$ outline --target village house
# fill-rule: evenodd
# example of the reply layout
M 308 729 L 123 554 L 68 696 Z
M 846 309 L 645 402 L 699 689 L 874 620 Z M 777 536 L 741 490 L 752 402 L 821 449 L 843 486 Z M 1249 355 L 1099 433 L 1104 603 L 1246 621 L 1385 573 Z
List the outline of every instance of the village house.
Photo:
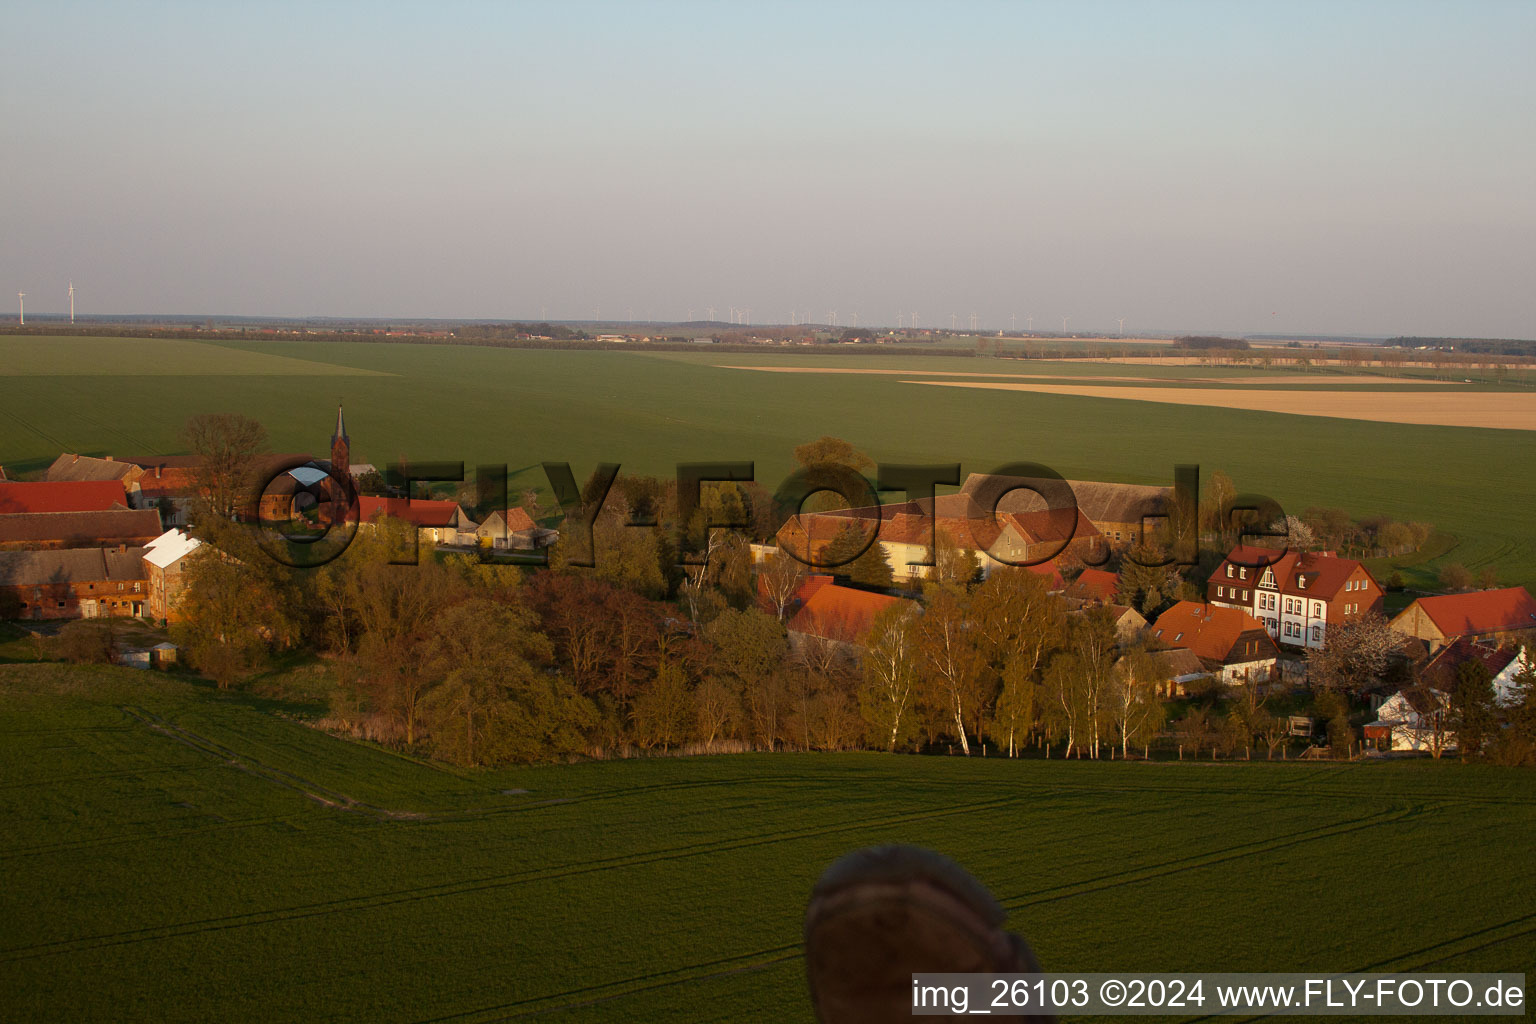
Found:
M 179 529 L 172 529 L 151 541 L 144 549 L 143 558 L 149 594 L 149 617 L 157 621 L 170 622 L 179 618 L 177 609 L 185 588 L 184 575 L 188 557 L 202 546 L 202 542 Z
M 1519 644 L 1502 646 L 1486 641 L 1461 637 L 1439 649 L 1422 667 L 1421 676 L 1427 684 L 1447 693 L 1455 691 L 1460 665 L 1473 660 L 1480 661 L 1488 671 L 1496 703 L 1506 706 L 1518 703 L 1524 695 L 1518 680 L 1532 663 L 1527 646 Z
M 1187 696 L 1190 685 L 1200 680 L 1211 678 L 1212 673 L 1206 667 L 1198 655 L 1188 649 L 1180 647 L 1153 651 L 1149 653 L 1156 664 L 1159 676 L 1158 694 L 1168 698 Z
M 1078 507 L 1104 541 L 1115 548 L 1130 545 L 1141 541 L 1148 517 L 1157 525 L 1168 515 L 1173 491 L 1169 487 L 1094 481 L 1067 480 Z M 961 489 L 962 493 L 971 494 L 983 489 L 995 490 L 999 480 L 1015 485 L 998 501 L 998 510 L 1020 512 L 1045 510 L 1045 499 L 1022 485 L 1034 484 L 1046 490 L 1050 484 L 1037 478 L 999 477 L 989 474 L 973 473 L 967 477 Z
M 1066 588 L 1066 597 L 1101 603 L 1112 603 L 1118 598 L 1120 581 L 1118 574 L 1107 570 L 1089 567 L 1084 569 Z
M 499 550 L 504 549 L 527 550 L 546 547 L 554 543 L 559 535 L 557 531 L 539 528 L 526 511 L 518 506 L 503 512 L 492 512 L 474 530 L 477 541 L 481 546 Z
M 1363 726 L 1363 736 L 1366 742 L 1389 751 L 1439 754 L 1457 749 L 1456 733 L 1449 729 L 1449 697 L 1445 691 L 1425 685 L 1405 689 L 1394 694 L 1378 708 L 1376 720 Z
M 1206 669 L 1228 684 L 1270 681 L 1280 652 L 1263 624 L 1256 618 L 1241 609 L 1190 601 L 1181 601 L 1160 615 L 1152 627 L 1153 639 L 1162 646 L 1183 648 L 1197 655 Z
M 121 460 L 137 466 L 144 471 L 137 481 L 140 504 L 144 507 L 156 506 L 160 508 L 163 522 L 167 527 L 188 525 L 191 505 L 197 493 L 196 470 L 200 460 L 198 456 L 156 456 L 140 458 L 125 458 Z
M 802 583 L 788 609 L 790 615 L 786 628 L 791 646 L 798 650 L 811 643 L 829 644 L 844 656 L 855 657 L 863 650 L 865 638 L 876 616 L 888 608 L 895 606 L 917 607 L 916 603 L 908 599 L 837 585 L 831 575 L 812 575 Z
M 819 561 L 825 548 L 850 524 L 866 534 L 877 529 L 876 541 L 898 585 L 928 578 L 935 567 L 921 563 L 932 561 L 931 541 L 940 534 L 966 553 L 979 557 L 983 577 L 1000 563 L 1017 564 L 1032 562 L 1039 571 L 1050 572 L 1046 564 L 1067 551 L 1080 558 L 1089 552 L 1100 534 L 1080 510 L 1002 512 L 990 516 L 968 492 L 931 499 L 792 516 L 777 534 L 780 546 Z M 1060 587 L 1059 573 L 1053 582 Z
M 158 511 L 151 509 L 139 510 L 116 508 L 104 511 L 25 513 L 0 515 L 0 551 L 21 549 L 38 550 L 81 548 L 123 545 L 142 546 L 163 532 Z
M 143 548 L 122 546 L 111 548 L 88 548 L 0 551 L 0 617 L 33 620 L 88 618 L 108 616 L 143 616 L 148 603 L 148 582 L 143 563 Z
M 1382 610 L 1384 591 L 1360 561 L 1336 556 L 1333 552 L 1299 552 L 1240 545 L 1230 552 L 1208 580 L 1206 599 L 1211 604 L 1240 609 L 1260 620 L 1273 639 L 1292 646 L 1317 649 L 1324 647 L 1328 625 Z
M 1458 684 L 1460 666 L 1473 661 L 1480 662 L 1487 670 L 1495 703 L 1506 708 L 1518 704 L 1524 699 L 1523 676 L 1533 663 L 1524 645 L 1497 646 L 1493 642 L 1462 636 L 1440 647 L 1421 669 L 1421 684 L 1398 691 L 1382 703 L 1377 712 L 1377 720 L 1365 726 L 1364 737 L 1382 749 L 1401 752 L 1444 753 L 1458 748 L 1456 735 L 1448 726 L 1451 696 Z
M 120 481 L 0 482 L 0 515 L 105 511 L 130 508 L 128 496 Z
M 77 453 L 62 453 L 44 473 L 43 480 L 53 482 L 102 481 L 118 481 L 130 497 L 134 495 L 144 471 L 140 467 L 109 456 L 102 458 L 81 455 Z
M 465 513 L 456 501 L 427 499 L 387 498 L 361 495 L 358 499 L 358 516 L 360 528 L 370 526 L 386 517 L 414 524 L 420 533 L 438 545 L 455 545 L 474 546 L 479 542 L 475 532 L 477 526 Z
M 1516 640 L 1536 628 L 1536 602 L 1522 586 L 1457 594 L 1433 595 L 1418 598 L 1391 620 L 1391 627 L 1404 635 L 1424 641 L 1432 653 L 1460 637 L 1482 638 L 1495 641 Z

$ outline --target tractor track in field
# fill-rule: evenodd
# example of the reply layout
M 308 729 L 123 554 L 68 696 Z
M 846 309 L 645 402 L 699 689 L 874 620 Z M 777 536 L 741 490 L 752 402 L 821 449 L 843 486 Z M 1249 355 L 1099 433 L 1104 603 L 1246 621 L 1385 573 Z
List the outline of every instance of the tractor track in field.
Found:
M 334 809 L 360 813 L 383 820 L 428 820 L 432 816 L 424 813 L 393 810 L 364 802 L 286 770 L 263 764 L 254 758 L 176 725 L 142 708 L 124 705 L 119 709 L 149 728 L 219 761 L 228 766 L 300 793 L 311 800 Z
M 803 957 L 802 944 L 797 942 L 755 951 L 745 954 L 632 977 L 598 985 L 582 987 L 439 1016 L 418 1019 L 412 1024 L 446 1024 L 450 1022 L 467 1022 L 471 1024 L 493 1024 L 497 1022 L 561 1012 L 611 1002 L 649 991 L 716 979 L 767 968 Z M 554 1002 L 572 998 L 576 1001 Z
M 1268 853 L 1318 840 L 1365 830 L 1415 817 L 1427 809 L 1422 807 L 1388 809 L 1360 817 L 1303 829 L 1168 860 L 1157 864 L 1145 865 L 998 899 L 999 903 L 1008 910 L 1022 909 L 1131 884 L 1149 881 L 1188 871 L 1201 869 L 1232 860 Z
M 485 892 L 613 870 L 663 863 L 718 853 L 858 831 L 953 817 L 1006 806 L 1011 800 L 995 799 L 951 806 L 923 813 L 886 815 L 811 828 L 789 829 L 626 854 L 617 854 L 570 865 L 503 873 L 297 905 L 277 910 L 251 912 L 42 943 L 0 950 L 0 964 L 113 946 L 158 941 L 197 934 L 292 921 L 338 913 L 373 910 L 392 905 Z
M 450 1021 L 473 1021 L 480 1024 L 569 1010 L 610 1001 L 651 990 L 702 981 L 798 958 L 803 954 L 799 943 L 751 952 L 728 960 L 686 965 L 669 971 L 618 980 L 421 1020 L 416 1024 L 439 1024 Z M 1106 874 L 1000 901 L 1005 907 L 1025 907 L 1162 877 L 1177 871 L 1198 869 L 1233 859 L 1372 827 L 1417 814 L 1417 808 L 1390 809 L 1356 819 L 1301 830 L 1169 861 L 1162 864 Z M 732 968 L 697 973 L 702 969 L 728 964 Z
M 1536 921 L 1536 911 L 1505 921 L 1471 930 L 1441 941 L 1348 970 L 1328 973 L 1348 974 L 1422 971 L 1450 959 L 1497 946 L 1515 939 L 1536 933 L 1536 926 L 1523 928 L 1470 946 L 1463 946 L 1449 951 L 1440 956 L 1424 959 L 1417 958 L 1472 939 L 1478 939 L 1490 934 Z M 1231 1015 L 1214 1014 L 1190 1018 L 1187 1024 L 1214 1020 L 1250 1022 L 1269 1019 L 1280 1014 L 1270 1013 L 1237 1018 Z M 1522 970 L 1523 965 L 1507 965 L 1504 970 Z M 1480 970 L 1497 970 L 1497 968 L 1480 968 Z

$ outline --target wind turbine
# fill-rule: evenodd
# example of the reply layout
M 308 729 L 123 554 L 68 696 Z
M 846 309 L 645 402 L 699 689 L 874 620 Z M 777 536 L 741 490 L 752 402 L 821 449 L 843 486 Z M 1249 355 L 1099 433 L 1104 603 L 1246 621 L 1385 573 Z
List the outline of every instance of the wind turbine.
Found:
M 978 329 L 978 313 L 972 312 L 969 316 L 969 325 L 971 330 L 974 331 Z
M 69 284 L 68 294 L 70 306 L 70 322 L 73 326 L 75 320 L 74 299 L 75 292 L 71 281 Z
M 1063 335 L 1065 336 L 1067 333 L 1067 327 L 1069 316 L 1067 315 L 1062 315 L 1063 329 Z
M 897 321 L 896 326 L 898 330 L 902 329 L 903 325 L 904 314 L 900 311 L 898 311 Z
M 915 330 L 918 328 L 918 313 L 914 310 L 911 314 L 911 328 Z
M 1016 314 L 1010 314 L 1010 332 L 1012 333 L 1016 332 L 1016 322 L 1017 318 Z
M 858 315 L 856 311 L 851 314 L 851 326 L 857 329 L 858 323 Z
M 957 327 L 957 314 L 951 312 L 951 331 L 955 330 Z
M 20 321 L 20 325 L 24 325 L 25 321 L 24 312 L 24 299 L 25 293 L 19 291 L 18 294 Z
M 1123 338 L 1124 330 L 1124 323 L 1126 318 L 1120 316 L 1117 320 L 1119 327 L 1119 335 Z
M 1026 318 L 1027 322 L 1027 330 L 1032 333 L 1032 326 L 1033 316 L 1029 314 Z
M 717 308 L 712 306 L 710 307 L 706 307 L 706 312 L 710 322 L 714 319 L 717 309 Z

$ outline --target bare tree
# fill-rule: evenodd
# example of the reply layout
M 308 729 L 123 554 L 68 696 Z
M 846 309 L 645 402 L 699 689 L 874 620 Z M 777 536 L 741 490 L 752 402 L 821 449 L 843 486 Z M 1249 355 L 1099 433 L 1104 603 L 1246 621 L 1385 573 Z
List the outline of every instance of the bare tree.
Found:
M 1307 656 L 1309 678 L 1313 685 L 1327 689 L 1366 692 L 1378 685 L 1392 655 L 1402 643 L 1402 636 L 1390 627 L 1383 615 L 1373 613 L 1331 625 L 1327 629 L 1322 648 L 1309 650 Z
M 778 619 L 783 622 L 788 607 L 805 579 L 804 567 L 798 560 L 782 550 L 777 550 L 766 556 L 758 571 L 758 579 L 764 594 Z
M 267 433 L 260 422 L 242 415 L 227 413 L 206 413 L 192 416 L 185 423 L 182 432 L 184 442 L 199 459 L 192 473 L 199 496 L 210 513 L 230 519 L 252 498 L 259 481 L 255 457 L 267 450 Z

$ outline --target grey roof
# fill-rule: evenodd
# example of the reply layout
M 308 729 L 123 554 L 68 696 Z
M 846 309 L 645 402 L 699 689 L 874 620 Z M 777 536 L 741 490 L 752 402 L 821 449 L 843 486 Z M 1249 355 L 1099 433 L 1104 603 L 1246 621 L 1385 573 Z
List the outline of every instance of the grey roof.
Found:
M 1116 483 L 1112 482 L 1068 480 L 1078 506 L 1091 522 L 1139 522 L 1144 515 L 1165 515 L 1172 492 L 1172 487 Z M 1044 499 L 1034 492 L 1026 489 L 1019 489 L 1007 493 L 999 503 L 1000 510 L 1013 512 L 1042 510 L 1046 507 Z M 963 493 L 973 492 L 989 479 L 989 474 L 972 473 L 968 476 L 962 488 Z M 1034 482 L 1039 478 L 1004 477 L 1021 485 Z
M 68 453 L 60 455 L 44 474 L 44 481 L 87 481 L 120 480 L 133 473 L 139 468 L 132 463 Z
M 74 549 L 35 551 L 28 550 L 0 552 L 0 586 L 23 586 L 56 583 L 74 583 L 108 581 L 138 581 L 148 579 L 142 562 L 143 548 L 130 548 L 123 553 L 115 549 L 84 548 Z
M 1177 648 L 1151 652 L 1152 657 L 1159 661 L 1169 678 L 1176 679 L 1205 674 L 1207 670 L 1201 660 L 1193 651 L 1183 648 Z
M 163 533 L 158 509 L 137 510 L 121 509 L 87 512 L 24 513 L 0 515 L 0 543 L 44 543 L 59 542 L 81 546 L 94 546 L 106 543 L 123 543 L 150 539 Z

